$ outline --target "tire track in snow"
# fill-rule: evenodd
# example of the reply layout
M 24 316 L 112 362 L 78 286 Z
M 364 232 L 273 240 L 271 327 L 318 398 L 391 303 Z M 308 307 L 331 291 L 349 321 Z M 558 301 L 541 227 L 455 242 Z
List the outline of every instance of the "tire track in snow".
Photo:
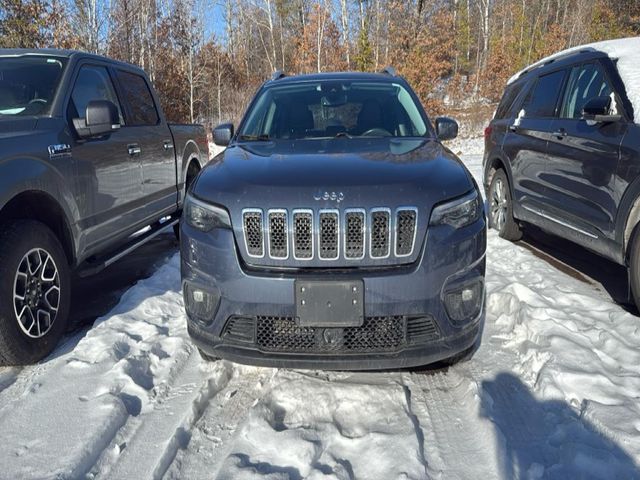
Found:
M 428 471 L 432 478 L 445 479 L 467 478 L 470 463 L 472 464 L 477 478 L 500 478 L 500 471 L 496 459 L 494 427 L 490 422 L 480 417 L 481 404 L 476 382 L 450 367 L 447 371 L 436 371 L 432 373 L 415 373 L 403 375 L 403 383 L 412 393 L 412 410 L 419 421 L 424 438 L 424 457 L 429 459 Z
M 194 478 L 202 476 L 202 472 L 212 472 L 211 478 L 217 477 L 214 473 L 220 469 L 225 458 L 230 454 L 233 447 L 233 438 L 250 410 L 258 400 L 263 392 L 274 382 L 279 370 L 248 367 L 234 364 L 234 371 L 225 385 L 212 395 L 199 416 L 191 424 L 189 431 L 189 441 L 182 444 L 173 457 L 171 464 L 167 464 L 163 474 L 165 478 Z

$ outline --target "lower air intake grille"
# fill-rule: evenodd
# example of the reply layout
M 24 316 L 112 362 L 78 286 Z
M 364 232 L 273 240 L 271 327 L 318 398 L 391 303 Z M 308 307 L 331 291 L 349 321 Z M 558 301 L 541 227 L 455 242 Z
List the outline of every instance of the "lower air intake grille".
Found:
M 434 340 L 440 337 L 440 333 L 434 319 L 430 316 L 424 316 L 420 317 L 410 317 L 407 321 L 407 332 L 410 343 L 421 343 L 427 341 Z
M 254 318 L 248 317 L 237 317 L 230 317 L 225 326 L 223 337 L 228 341 L 244 343 L 254 343 L 255 337 L 255 322 Z
M 264 351 L 300 353 L 306 352 L 319 353 L 368 353 L 397 351 L 406 345 L 406 318 L 401 316 L 366 317 L 362 327 L 329 328 L 309 327 L 297 326 L 293 317 L 258 316 L 257 321 L 257 337 L 256 342 L 259 348 Z

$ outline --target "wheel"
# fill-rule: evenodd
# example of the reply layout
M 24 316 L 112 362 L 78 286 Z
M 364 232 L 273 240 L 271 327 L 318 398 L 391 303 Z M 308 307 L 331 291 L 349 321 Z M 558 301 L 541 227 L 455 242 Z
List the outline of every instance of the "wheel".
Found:
M 628 268 L 629 270 L 629 280 L 632 297 L 637 309 L 640 311 L 640 228 L 636 227 L 630 247 L 629 262 Z
M 70 270 L 66 256 L 58 239 L 50 229 L 40 222 L 28 220 L 19 220 L 3 226 L 0 235 L 0 363 L 4 365 L 21 365 L 33 363 L 45 357 L 54 349 L 67 326 L 70 300 Z
M 199 166 L 193 161 L 189 166 L 185 182 L 185 196 L 194 180 L 200 170 Z M 179 242 L 180 239 L 180 225 L 179 223 L 173 226 L 174 235 Z
M 206 361 L 207 362 L 213 362 L 219 360 L 219 357 L 213 356 L 206 353 L 202 350 L 203 349 L 198 348 L 198 351 L 202 359 Z
M 513 217 L 513 206 L 507 177 L 505 171 L 500 169 L 495 172 L 490 184 L 488 197 L 489 209 L 489 226 L 498 231 L 500 237 L 512 241 L 516 241 L 522 239 L 522 231 L 520 227 Z

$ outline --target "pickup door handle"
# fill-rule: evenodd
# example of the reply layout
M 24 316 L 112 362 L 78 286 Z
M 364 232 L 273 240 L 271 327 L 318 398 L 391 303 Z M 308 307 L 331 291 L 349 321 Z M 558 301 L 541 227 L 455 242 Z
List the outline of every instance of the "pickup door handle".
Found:
M 165 141 L 164 140 L 163 145 L 164 150 L 170 150 L 174 148 L 174 146 L 172 142 L 170 141 Z
M 141 153 L 141 148 L 136 144 L 130 144 L 132 145 L 128 145 L 128 151 L 129 155 L 133 156 Z
M 565 129 L 560 129 L 554 132 L 553 131 L 553 136 L 561 140 L 568 135 Z

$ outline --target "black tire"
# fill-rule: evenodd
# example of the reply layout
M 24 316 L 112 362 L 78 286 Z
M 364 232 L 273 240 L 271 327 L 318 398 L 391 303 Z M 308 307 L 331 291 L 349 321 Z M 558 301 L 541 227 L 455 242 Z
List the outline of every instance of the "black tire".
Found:
M 187 176 L 185 182 L 185 197 L 190 187 L 200 170 L 200 168 L 194 160 L 189 166 L 187 172 Z M 180 239 L 180 227 L 179 223 L 173 226 L 174 235 L 179 242 Z
M 640 228 L 636 227 L 634 234 L 633 234 L 629 252 L 629 279 L 631 295 L 638 311 L 640 311 Z
M 506 173 L 502 169 L 498 169 L 493 176 L 489 188 L 488 197 L 489 213 L 488 217 L 490 227 L 498 231 L 499 236 L 507 240 L 514 241 L 519 241 L 522 237 L 522 231 L 519 225 L 513 217 L 513 205 L 508 181 Z
M 67 327 L 69 312 L 71 280 L 68 260 L 58 239 L 50 229 L 40 222 L 29 220 L 18 220 L 2 226 L 0 236 L 0 365 L 23 365 L 35 363 L 48 355 L 55 347 Z M 26 299 L 15 299 L 16 292 Z M 22 323 L 17 318 L 21 312 Z M 31 316 L 35 310 L 37 319 Z M 55 304 L 56 309 L 50 308 Z
M 206 353 L 202 350 L 203 349 L 198 348 L 198 351 L 202 359 L 207 362 L 214 362 L 220 359 L 218 358 L 220 357 L 213 356 Z

